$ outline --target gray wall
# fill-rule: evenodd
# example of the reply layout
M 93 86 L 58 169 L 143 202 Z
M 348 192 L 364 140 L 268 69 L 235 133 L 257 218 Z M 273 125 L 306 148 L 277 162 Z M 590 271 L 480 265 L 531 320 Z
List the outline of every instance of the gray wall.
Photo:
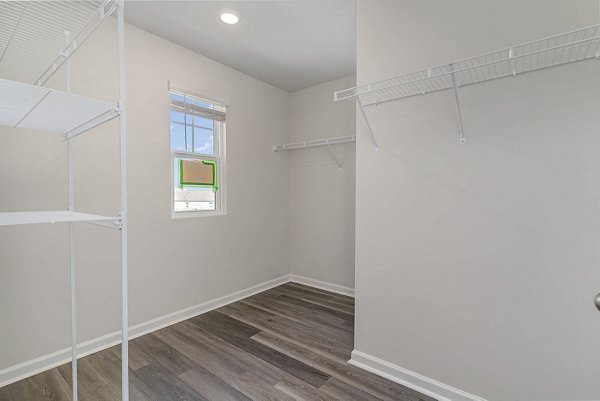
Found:
M 355 198 L 355 144 L 332 145 L 331 150 L 343 165 L 340 171 L 325 146 L 286 152 L 285 156 L 289 158 L 290 271 L 295 274 L 348 287 L 354 288 L 354 230 Z M 293 93 L 290 98 L 289 140 L 294 142 L 331 137 L 355 135 L 355 107 L 351 102 L 333 103 L 333 92 L 355 86 L 355 76 L 348 76 Z
M 558 400 L 597 399 L 600 394 L 600 316 L 593 306 L 593 296 L 600 290 L 599 243 L 600 157 L 599 126 L 600 63 L 591 61 L 460 89 L 468 144 L 459 146 L 456 117 L 450 91 L 378 105 L 367 110 L 381 149 L 375 153 L 360 118 L 357 122 L 356 286 L 357 296 L 356 349 L 439 381 L 491 400 Z M 598 2 L 593 0 L 563 1 L 559 0 L 501 1 L 460 0 L 449 2 L 430 0 L 358 0 L 358 85 L 598 23 Z
M 126 42 L 128 127 L 128 161 L 130 276 L 130 325 L 139 324 L 290 273 L 353 287 L 354 249 L 354 144 L 338 146 L 333 149 L 344 161 L 344 169 L 339 172 L 324 149 L 274 153 L 271 145 L 297 140 L 354 134 L 353 104 L 333 104 L 333 91 L 355 85 L 352 76 L 290 94 L 136 28 L 127 25 Z M 5 227 L 0 230 L 0 371 L 70 346 L 70 325 L 67 227 L 63 224 Z M 227 216 L 183 219 L 171 219 L 170 208 L 171 185 L 167 80 L 187 89 L 227 102 Z M 66 147 L 59 136 L 0 127 L 0 211 L 66 209 Z M 86 225 L 77 225 L 77 246 L 79 334 L 80 343 L 114 332 L 120 327 L 120 259 L 118 234 L 112 230 Z M 74 140 L 76 203 L 77 209 L 112 216 L 119 210 L 118 124 L 114 121 Z M 73 58 L 73 92 L 112 101 L 119 96 L 115 21 L 110 20 Z M 64 73 L 60 70 L 48 86 L 64 89 Z M 17 70 L 13 79 L 24 79 Z
M 128 116 L 128 171 L 130 226 L 130 323 L 134 325 L 289 273 L 287 160 L 272 152 L 272 144 L 286 141 L 289 94 L 129 25 L 126 32 Z M 2 330 L 0 345 L 0 370 L 69 346 L 69 297 L 66 226 L 58 225 L 3 227 L 0 231 L 0 319 Z M 168 80 L 207 96 L 225 100 L 230 106 L 227 117 L 227 144 L 228 216 L 182 219 L 170 219 L 170 173 Z M 66 207 L 66 166 L 65 147 L 60 137 L 41 133 L 28 133 L 3 128 L 0 132 L 0 210 L 60 210 Z M 78 293 L 80 341 L 84 341 L 118 330 L 120 320 L 119 235 L 108 229 L 82 225 L 78 230 Z M 81 210 L 112 214 L 118 210 L 118 124 L 111 123 L 75 140 L 77 204 Z M 116 30 L 112 20 L 83 47 L 74 59 L 73 92 L 113 100 L 117 98 Z M 53 85 L 62 88 L 63 76 L 59 74 Z

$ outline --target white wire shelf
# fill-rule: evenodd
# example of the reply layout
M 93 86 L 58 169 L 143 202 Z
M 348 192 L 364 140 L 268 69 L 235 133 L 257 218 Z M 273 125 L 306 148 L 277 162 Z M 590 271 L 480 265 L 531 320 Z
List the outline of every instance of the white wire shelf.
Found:
M 66 60 L 97 28 L 116 8 L 116 0 L 88 0 L 84 1 L 0 1 L 0 76 L 21 81 L 33 82 L 43 85 Z M 71 33 L 72 42 L 65 47 L 65 30 Z
M 35 211 L 33 212 L 4 212 L 0 213 L 0 226 L 26 225 L 31 224 L 53 223 L 70 222 L 81 222 L 96 223 L 100 225 L 117 228 L 119 227 L 119 217 L 112 217 L 68 211 Z
M 114 104 L 106 101 L 89 98 L 39 86 L 0 79 L 0 125 L 33 129 L 63 134 L 68 139 L 72 138 L 119 115 L 118 107 Z
M 348 100 L 359 100 L 363 107 L 399 99 L 453 88 L 453 75 L 459 87 L 516 75 L 584 60 L 600 57 L 600 24 L 585 28 L 553 36 L 475 57 L 365 85 L 335 92 L 335 101 Z
M 299 149 L 313 147 L 340 144 L 355 142 L 356 140 L 356 136 L 344 136 L 342 137 L 336 137 L 314 140 L 278 145 L 273 145 L 273 151 L 277 151 Z

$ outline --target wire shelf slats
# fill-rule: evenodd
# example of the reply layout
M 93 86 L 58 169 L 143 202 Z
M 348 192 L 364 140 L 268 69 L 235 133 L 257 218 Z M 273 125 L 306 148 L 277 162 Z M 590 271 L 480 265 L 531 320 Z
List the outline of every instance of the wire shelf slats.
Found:
M 458 86 L 464 86 L 571 63 L 600 57 L 600 25 L 593 26 L 553 36 L 467 59 L 369 84 L 336 92 L 335 101 L 358 99 L 366 106 L 433 92 L 452 89 L 452 74 L 454 74 Z
M 65 31 L 70 32 L 76 46 L 80 46 L 109 14 L 115 11 L 116 5 L 116 0 L 90 0 L 86 1 L 0 1 L 0 77 L 21 81 L 28 81 L 33 83 L 44 84 L 65 61 Z

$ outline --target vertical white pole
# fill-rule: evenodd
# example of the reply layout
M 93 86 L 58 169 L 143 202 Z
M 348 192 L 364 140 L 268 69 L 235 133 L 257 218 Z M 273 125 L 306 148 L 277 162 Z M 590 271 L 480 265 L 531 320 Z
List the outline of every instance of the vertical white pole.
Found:
M 128 354 L 128 269 L 127 262 L 128 258 L 127 235 L 127 186 L 126 181 L 127 177 L 126 172 L 126 113 L 125 90 L 125 64 L 124 15 L 124 0 L 118 0 L 117 17 L 119 60 L 119 96 L 120 120 L 119 124 L 120 132 L 120 164 L 121 214 L 121 269 L 122 291 L 122 350 L 121 354 L 122 360 L 122 401 L 129 401 Z
M 78 401 L 77 360 L 77 313 L 75 256 L 75 223 L 69 222 L 69 253 L 70 275 L 71 297 L 71 348 L 72 370 L 72 385 L 73 401 Z M 70 140 L 67 140 L 68 188 L 68 211 L 74 211 L 74 196 L 73 173 L 72 146 Z M 71 63 L 69 57 L 65 63 L 65 85 L 67 94 L 71 92 Z M 70 51 L 71 37 L 70 32 L 65 31 L 65 45 L 67 47 L 67 56 Z

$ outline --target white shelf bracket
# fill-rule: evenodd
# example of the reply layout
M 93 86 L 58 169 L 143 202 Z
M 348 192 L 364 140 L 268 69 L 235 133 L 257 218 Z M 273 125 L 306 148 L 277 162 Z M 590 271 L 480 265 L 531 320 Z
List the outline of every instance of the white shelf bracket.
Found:
M 464 132 L 462 116 L 461 108 L 459 98 L 457 85 L 456 78 L 454 71 L 454 65 L 450 63 L 450 70 L 452 71 L 451 75 L 453 88 L 453 91 L 455 103 L 457 115 L 460 134 L 459 141 L 460 144 L 466 144 L 466 138 Z
M 87 221 L 83 223 L 85 223 L 98 226 L 121 230 L 122 226 L 120 218 L 116 219 L 103 221 Z
M 516 68 L 516 64 L 513 62 L 508 61 L 511 68 L 511 74 L 514 76 L 518 75 L 517 74 Z M 511 47 L 509 50 L 508 58 L 511 59 L 513 59 L 515 54 L 514 53 L 514 48 Z
M 327 143 L 327 149 L 330 155 L 340 171 L 342 170 L 343 165 L 343 161 L 338 160 L 338 159 L 332 149 L 330 143 Z
M 368 119 L 362 103 L 359 97 L 357 97 L 357 102 L 362 115 L 369 134 L 373 143 L 375 147 L 375 150 L 379 150 L 379 146 L 374 135 Z
M 111 110 L 107 110 L 74 128 L 64 134 L 64 140 L 70 140 L 78 136 L 119 116 L 120 114 L 120 107 L 115 107 Z
M 40 105 L 52 91 L 52 90 L 48 89 L 44 95 L 35 103 L 33 107 L 28 110 L 19 120 L 16 124 L 13 125 L 13 128 L 16 128 Z

